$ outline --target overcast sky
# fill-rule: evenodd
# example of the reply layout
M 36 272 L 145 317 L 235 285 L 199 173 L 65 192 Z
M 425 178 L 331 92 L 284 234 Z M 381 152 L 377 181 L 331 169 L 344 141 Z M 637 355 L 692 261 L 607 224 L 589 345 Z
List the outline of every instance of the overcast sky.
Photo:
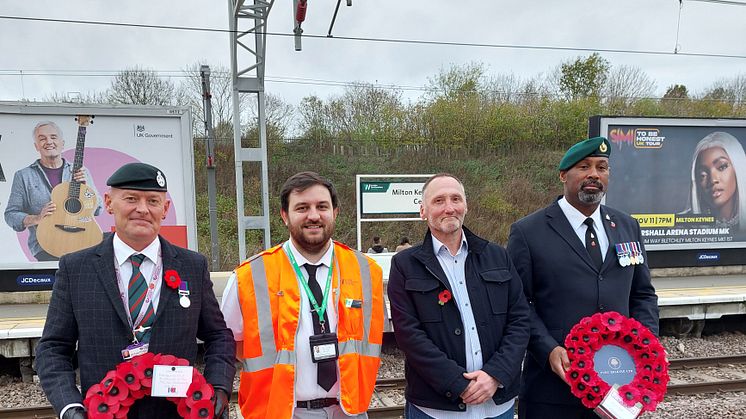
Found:
M 6 19 L 10 16 L 228 29 L 228 1 L 181 0 L 177 2 L 133 0 L 118 2 L 96 0 L 34 1 L 0 0 L 0 59 L 0 100 L 40 99 L 53 93 L 86 92 L 106 89 L 110 82 L 110 74 L 136 65 L 161 72 L 178 71 L 200 60 L 214 66 L 229 66 L 229 36 L 225 33 L 136 28 Z M 594 0 L 532 1 L 354 0 L 351 8 L 342 3 L 333 33 L 337 36 L 528 46 L 672 52 L 676 45 L 679 4 L 678 0 Z M 563 61 L 591 52 L 436 45 L 304 38 L 302 52 L 294 51 L 292 37 L 268 36 L 266 90 L 296 105 L 303 96 L 314 94 L 324 98 L 342 91 L 341 87 L 319 85 L 324 81 L 345 82 L 359 81 L 391 85 L 422 86 L 442 68 L 473 62 L 485 63 L 490 74 L 514 74 L 524 79 L 550 70 Z M 633 65 L 641 68 L 657 83 L 659 95 L 671 84 L 683 84 L 696 94 L 716 80 L 746 72 L 746 7 L 713 2 L 683 1 L 678 38 L 679 52 L 741 56 L 745 58 L 699 57 L 601 52 L 612 65 Z M 305 34 L 326 35 L 336 1 L 332 0 L 309 0 Z M 292 0 L 277 0 L 268 20 L 270 33 L 292 32 Z M 408 98 L 420 93 L 404 91 Z

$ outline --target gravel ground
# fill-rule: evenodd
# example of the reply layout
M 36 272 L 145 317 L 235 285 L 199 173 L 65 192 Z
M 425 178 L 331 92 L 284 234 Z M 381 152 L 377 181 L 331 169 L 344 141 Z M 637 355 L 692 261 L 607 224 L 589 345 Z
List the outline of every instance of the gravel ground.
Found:
M 746 393 L 722 393 L 718 394 L 685 396 L 668 396 L 655 413 L 644 414 L 644 418 L 681 419 L 703 418 L 708 419 L 733 418 L 746 418 Z M 670 359 L 693 357 L 698 357 L 746 353 L 746 335 L 739 332 L 723 333 L 702 338 L 689 337 L 685 338 L 664 337 L 660 340 L 666 348 Z M 22 383 L 20 379 L 0 374 L 0 408 L 23 407 L 48 404 L 38 384 Z M 379 377 L 384 378 L 404 377 L 403 355 L 401 351 L 391 346 L 384 346 Z M 400 390 L 386 390 L 385 396 L 397 402 L 404 402 Z M 733 369 L 739 371 L 746 371 L 746 367 L 738 366 Z M 238 376 L 234 385 L 238 389 Z M 679 373 L 672 370 L 672 376 Z M 231 417 L 238 417 L 234 413 Z
M 643 418 L 676 419 L 741 419 L 746 418 L 746 394 L 742 392 L 732 392 L 730 393 L 701 395 L 679 396 L 673 396 L 667 397 L 665 401 L 659 404 L 655 412 L 645 414 Z
M 746 335 L 740 332 L 727 332 L 701 338 L 688 337 L 679 339 L 674 337 L 665 336 L 660 339 L 667 351 L 669 359 L 686 358 L 690 357 L 721 356 L 746 353 Z

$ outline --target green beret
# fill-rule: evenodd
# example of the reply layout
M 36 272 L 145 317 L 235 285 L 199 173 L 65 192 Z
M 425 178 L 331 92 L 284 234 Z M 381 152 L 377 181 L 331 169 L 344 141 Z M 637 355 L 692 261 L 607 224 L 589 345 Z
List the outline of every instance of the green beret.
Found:
M 167 187 L 166 178 L 159 169 L 151 165 L 143 163 L 130 163 L 121 167 L 112 174 L 107 181 L 107 185 L 115 188 L 124 189 L 167 192 Z
M 559 166 L 559 170 L 562 171 L 568 170 L 576 164 L 587 157 L 609 157 L 610 155 L 611 149 L 609 141 L 604 137 L 595 137 L 581 141 L 570 147 L 561 160 Z

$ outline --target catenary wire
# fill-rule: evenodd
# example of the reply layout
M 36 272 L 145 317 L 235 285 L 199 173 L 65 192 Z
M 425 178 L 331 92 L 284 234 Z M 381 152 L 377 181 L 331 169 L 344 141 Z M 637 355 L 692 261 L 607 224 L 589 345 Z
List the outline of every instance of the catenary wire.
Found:
M 313 34 L 304 34 L 303 37 L 313 39 L 327 39 L 368 42 L 425 45 L 470 47 L 482 48 L 538 50 L 557 51 L 596 52 L 626 54 L 678 56 L 717 58 L 746 59 L 746 55 L 671 51 L 659 51 L 603 48 L 571 47 L 540 45 L 501 44 L 423 40 L 400 38 L 384 38 L 349 36 L 332 36 Z M 230 33 L 235 32 L 227 29 L 188 26 L 143 24 L 89 20 L 82 20 L 18 16 L 0 15 L 0 19 L 74 24 L 97 25 L 154 29 L 223 33 Z M 276 32 L 262 32 L 267 36 L 290 37 L 296 36 L 292 33 Z M 243 33 L 243 31 L 234 31 L 238 33 Z

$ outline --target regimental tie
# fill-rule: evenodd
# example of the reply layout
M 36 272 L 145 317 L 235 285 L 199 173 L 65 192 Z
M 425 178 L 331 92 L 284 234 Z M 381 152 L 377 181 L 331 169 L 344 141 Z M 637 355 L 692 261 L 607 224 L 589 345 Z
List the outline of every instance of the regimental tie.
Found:
M 603 262 L 602 255 L 600 247 L 600 243 L 598 239 L 597 235 L 593 227 L 593 218 L 586 218 L 584 222 L 587 226 L 585 237 L 585 245 L 588 252 L 597 269 L 601 268 Z
M 133 254 L 130 258 L 132 269 L 132 274 L 128 286 L 129 310 L 133 325 L 136 320 L 145 302 L 148 289 L 147 281 L 139 268 L 146 257 L 142 254 Z M 152 301 L 148 301 L 147 310 L 140 324 L 144 330 L 139 332 L 135 332 L 135 336 L 139 342 L 148 342 L 150 337 L 150 331 L 154 318 L 154 311 Z
M 336 371 L 336 359 L 322 361 L 317 363 L 317 384 L 326 391 L 330 390 L 337 380 Z M 321 305 L 324 297 L 322 290 L 316 279 L 316 272 L 319 265 L 303 264 L 308 274 L 308 284 L 311 291 L 319 306 Z M 314 334 L 320 334 L 321 330 L 318 313 L 312 309 L 312 314 Z M 327 309 L 324 313 L 324 322 L 327 331 L 329 331 L 330 326 Z

